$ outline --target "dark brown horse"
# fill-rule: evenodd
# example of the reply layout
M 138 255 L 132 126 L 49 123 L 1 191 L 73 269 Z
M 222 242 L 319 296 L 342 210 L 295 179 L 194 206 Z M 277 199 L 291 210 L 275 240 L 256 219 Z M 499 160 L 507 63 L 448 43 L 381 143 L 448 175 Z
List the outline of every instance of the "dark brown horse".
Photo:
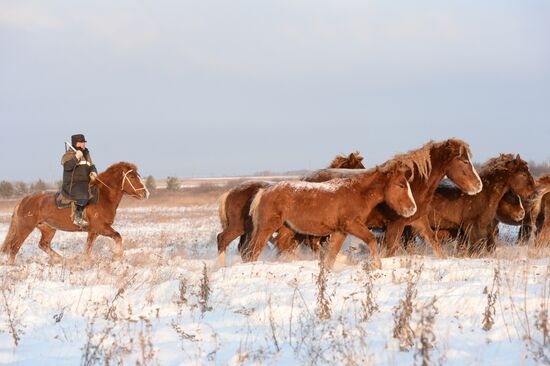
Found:
M 496 217 L 496 221 L 507 225 L 514 226 L 520 225 L 524 218 L 526 213 L 524 205 L 522 200 L 520 196 L 509 190 L 506 193 L 499 203 L 497 208 Z
M 431 204 L 428 217 L 431 227 L 436 230 L 442 229 L 452 231 L 457 230 L 463 247 L 467 247 L 471 255 L 479 253 L 483 249 L 493 250 L 495 245 L 494 234 L 496 226 L 497 210 L 506 193 L 510 190 L 524 198 L 530 197 L 535 188 L 535 184 L 526 162 L 519 157 L 512 154 L 503 154 L 498 157 L 489 160 L 480 168 L 479 173 L 483 183 L 483 188 L 481 192 L 473 196 L 466 195 L 454 186 L 446 184 L 440 184 L 436 191 Z
M 98 179 L 90 185 L 97 185 L 99 192 L 99 199 L 97 203 L 89 205 L 86 210 L 86 214 L 89 225 L 82 229 L 72 223 L 70 208 L 59 209 L 56 205 L 55 198 L 55 193 L 45 192 L 34 193 L 23 198 L 16 206 L 13 213 L 8 233 L 1 248 L 2 252 L 9 255 L 7 264 L 13 264 L 16 256 L 26 238 L 37 227 L 41 232 L 39 247 L 57 261 L 63 258 L 51 248 L 51 242 L 57 230 L 73 232 L 84 231 L 88 232 L 87 242 L 83 255 L 88 256 L 98 235 L 106 236 L 115 240 L 116 246 L 115 253 L 118 257 L 123 255 L 123 247 L 121 235 L 112 228 L 117 209 L 124 194 L 140 199 L 146 199 L 149 194 L 138 173 L 137 168 L 134 164 L 121 162 L 111 166 L 104 172 L 98 175 Z
M 220 197 L 219 214 L 222 227 L 222 231 L 217 235 L 218 251 L 220 264 L 225 264 L 225 252 L 229 244 L 238 237 L 240 236 L 239 247 L 241 251 L 246 238 L 246 233 L 251 233 L 252 229 L 252 222 L 249 213 L 252 201 L 257 192 L 261 189 L 264 189 L 274 183 L 267 181 L 248 181 L 241 184 L 225 193 Z M 341 155 L 337 156 L 330 164 L 330 168 L 365 169 L 362 163 L 363 157 L 357 152 L 353 152 L 347 156 Z
M 366 171 L 351 178 L 334 179 L 324 183 L 298 182 L 280 182 L 260 191 L 255 197 L 250 211 L 253 221 L 253 231 L 245 251 L 241 252 L 245 261 L 256 261 L 268 240 L 274 233 L 285 225 L 298 233 L 320 236 L 331 236 L 323 261 L 326 266 L 331 267 L 347 235 L 351 234 L 359 238 L 369 245 L 374 265 L 379 268 L 380 264 L 376 239 L 365 224 L 370 211 L 381 202 L 385 202 L 402 216 L 409 217 L 416 212 L 416 205 L 407 178 L 411 173 L 410 168 L 392 160 L 382 166 Z

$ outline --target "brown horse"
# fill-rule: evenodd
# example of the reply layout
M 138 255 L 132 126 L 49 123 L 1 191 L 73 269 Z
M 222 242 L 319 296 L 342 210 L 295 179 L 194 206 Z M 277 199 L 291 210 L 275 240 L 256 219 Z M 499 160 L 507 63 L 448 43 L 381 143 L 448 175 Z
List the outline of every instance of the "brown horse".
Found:
M 244 245 L 247 233 L 251 233 L 252 229 L 252 222 L 249 213 L 251 204 L 254 197 L 260 189 L 264 189 L 270 186 L 274 182 L 264 181 L 248 181 L 241 184 L 225 193 L 220 197 L 219 214 L 222 227 L 222 231 L 217 235 L 218 251 L 220 264 L 225 264 L 225 252 L 229 244 L 240 235 L 239 250 L 242 250 L 242 246 Z M 330 164 L 330 168 L 364 169 L 362 162 L 363 158 L 357 151 L 346 156 L 342 155 L 337 156 Z
M 535 247 L 542 247 L 550 245 L 550 175 L 544 175 L 546 176 L 538 177 L 536 185 L 537 187 L 535 192 L 526 203 L 526 216 L 521 225 L 518 241 L 525 243 L 529 240 L 532 232 L 535 234 Z
M 377 206 L 370 215 L 367 222 L 369 227 L 386 231 L 384 238 L 387 249 L 387 256 L 394 255 L 400 243 L 405 226 L 410 225 L 414 231 L 422 237 L 424 241 L 430 244 L 435 254 L 439 257 L 444 257 L 440 244 L 434 232 L 429 225 L 428 217 L 429 207 L 435 191 L 443 177 L 446 176 L 452 181 L 464 192 L 470 195 L 478 194 L 484 186 L 471 161 L 471 152 L 468 144 L 455 138 L 440 142 L 430 141 L 421 148 L 402 155 L 395 158 L 409 163 L 415 171 L 410 185 L 418 208 L 416 214 L 408 218 L 400 217 L 391 208 L 384 204 Z
M 34 193 L 23 198 L 16 206 L 13 213 L 8 233 L 1 248 L 2 252 L 9 255 L 8 264 L 12 265 L 21 246 L 30 233 L 37 227 L 42 235 L 38 246 L 57 262 L 63 258 L 51 248 L 51 242 L 57 230 L 73 232 L 84 231 L 88 232 L 87 242 L 83 255 L 87 257 L 97 236 L 102 235 L 114 239 L 116 244 L 115 255 L 123 256 L 123 248 L 121 235 L 112 228 L 117 209 L 124 194 L 140 199 L 148 198 L 149 193 L 142 181 L 134 164 L 120 162 L 109 167 L 105 172 L 101 173 L 91 186 L 97 185 L 99 192 L 99 201 L 86 207 L 86 214 L 89 225 L 82 229 L 72 223 L 70 208 L 59 209 L 56 205 L 55 198 L 55 193 L 45 192 Z
M 496 217 L 496 221 L 507 225 L 514 226 L 520 225 L 523 220 L 525 216 L 526 211 L 522 200 L 520 196 L 509 190 L 506 193 L 499 203 L 497 208 Z
M 296 232 L 318 236 L 331 236 L 323 261 L 326 266 L 331 267 L 347 235 L 351 234 L 359 238 L 369 245 L 375 266 L 380 267 L 376 239 L 365 224 L 370 211 L 378 204 L 385 201 L 393 209 L 401 215 L 409 217 L 416 212 L 416 206 L 406 175 L 410 175 L 410 169 L 393 160 L 381 166 L 364 172 L 352 178 L 341 178 L 322 183 L 300 182 L 280 182 L 260 191 L 255 197 L 250 211 L 253 221 L 253 231 L 249 242 L 246 246 L 247 250 L 241 253 L 245 261 L 257 260 L 262 250 L 273 233 L 286 225 Z
M 478 253 L 484 248 L 492 251 L 495 245 L 494 234 L 496 226 L 494 223 L 497 217 L 497 210 L 507 191 L 511 190 L 525 199 L 530 196 L 535 188 L 534 180 L 525 161 L 521 159 L 519 155 L 507 154 L 501 154 L 500 156 L 489 160 L 480 168 L 479 173 L 484 186 L 481 192 L 473 196 L 466 195 L 454 186 L 446 184 L 440 184 L 435 193 L 429 211 L 429 219 L 430 225 L 433 229 L 456 230 L 461 233 L 460 240 L 469 250 L 470 255 Z
M 436 234 L 431 229 L 427 220 L 427 212 L 434 192 L 442 178 L 446 175 L 462 190 L 470 194 L 478 193 L 481 189 L 482 183 L 471 162 L 471 155 L 469 146 L 461 140 L 451 139 L 441 142 L 429 142 L 419 149 L 393 157 L 411 168 L 414 174 L 411 178 L 411 187 L 417 206 L 417 213 L 408 219 L 400 216 L 384 203 L 375 207 L 368 218 L 367 225 L 372 229 L 386 230 L 385 240 L 388 246 L 388 256 L 393 255 L 406 225 L 411 225 L 432 247 L 436 255 L 443 256 Z M 315 181 L 358 174 L 354 171 L 336 170 L 327 169 L 315 172 L 304 179 Z M 292 251 L 297 246 L 291 235 L 284 231 L 277 239 L 278 248 L 282 251 Z
M 340 155 L 336 156 L 333 160 L 329 166 L 329 168 L 352 169 L 365 169 L 365 166 L 362 164 L 363 158 L 360 154 L 359 151 L 351 152 L 348 156 Z

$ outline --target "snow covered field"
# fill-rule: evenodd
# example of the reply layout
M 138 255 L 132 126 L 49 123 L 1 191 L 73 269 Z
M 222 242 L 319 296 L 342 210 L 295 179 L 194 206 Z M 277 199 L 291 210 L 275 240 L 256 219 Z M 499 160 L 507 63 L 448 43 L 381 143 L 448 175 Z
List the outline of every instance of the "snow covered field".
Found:
M 47 256 L 37 246 L 38 236 L 36 232 L 25 243 L 14 268 L 0 264 L 0 364 L 51 365 L 137 364 L 142 365 L 327 365 L 345 364 L 402 365 L 423 364 L 466 365 L 535 365 L 549 362 L 550 350 L 546 318 L 549 293 L 547 253 L 526 248 L 517 248 L 505 243 L 514 229 L 504 228 L 503 241 L 494 257 L 477 259 L 454 258 L 439 260 L 431 256 L 403 256 L 382 260 L 383 270 L 373 271 L 363 268 L 364 257 L 338 261 L 335 270 L 327 274 L 325 296 L 318 295 L 323 282 L 317 262 L 306 255 L 302 260 L 292 262 L 278 261 L 272 253 L 265 253 L 260 262 L 243 264 L 235 253 L 235 243 L 230 247 L 227 267 L 217 267 L 215 236 L 219 229 L 216 205 L 182 207 L 138 207 L 121 209 L 115 225 L 125 240 L 125 258 L 119 262 L 111 259 L 113 243 L 104 237 L 97 240 L 90 262 L 78 260 L 86 235 L 57 232 L 52 246 L 68 259 L 63 265 L 50 264 Z M 8 228 L 9 214 L 3 211 L 0 215 L 0 236 L 3 240 Z M 320 311 L 324 309 L 327 319 L 320 320 Z

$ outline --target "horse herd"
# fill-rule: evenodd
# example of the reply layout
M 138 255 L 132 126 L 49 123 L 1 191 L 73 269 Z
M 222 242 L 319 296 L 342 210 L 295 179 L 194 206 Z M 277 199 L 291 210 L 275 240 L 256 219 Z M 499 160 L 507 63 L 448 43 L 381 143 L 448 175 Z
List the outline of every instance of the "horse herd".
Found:
M 430 246 L 438 257 L 446 257 L 439 240 L 456 239 L 463 253 L 475 255 L 493 251 L 499 222 L 521 226 L 517 243 L 527 243 L 533 235 L 535 245 L 544 246 L 550 242 L 550 175 L 541 177 L 535 182 L 526 163 L 519 155 L 503 154 L 488 161 L 476 171 L 468 144 L 458 139 L 451 139 L 439 142 L 429 142 L 420 148 L 394 157 L 386 162 L 371 169 L 364 168 L 359 152 L 337 157 L 328 168 L 313 172 L 297 181 L 247 181 L 221 195 L 219 209 L 222 231 L 217 235 L 218 259 L 224 265 L 226 248 L 240 236 L 238 249 L 243 261 L 256 261 L 269 240 L 282 253 L 291 256 L 301 244 L 320 254 L 323 264 L 331 267 L 347 236 L 356 236 L 368 245 L 374 267 L 381 268 L 378 248 L 379 244 L 373 230 L 384 232 L 380 245 L 388 256 L 393 256 L 401 246 L 406 247 L 418 235 Z M 134 164 L 121 162 L 111 166 L 90 183 L 91 188 L 97 187 L 99 198 L 97 203 L 88 206 L 85 215 L 90 225 L 84 228 L 73 225 L 70 208 L 57 208 L 54 192 L 37 192 L 23 198 L 14 208 L 9 229 L 0 251 L 8 256 L 8 264 L 12 265 L 24 241 L 36 227 L 42 233 L 38 246 L 56 262 L 63 258 L 50 247 L 56 230 L 89 232 L 83 256 L 88 258 L 97 236 L 102 235 L 116 240 L 115 256 L 123 256 L 122 236 L 112 228 L 118 207 L 124 194 L 139 199 L 147 198 L 149 193 Z
M 535 246 L 548 245 L 550 237 L 550 175 L 541 177 L 535 182 L 527 164 L 519 155 L 503 154 L 489 160 L 476 171 L 471 159 L 470 147 L 463 140 L 451 139 L 442 142 L 429 142 L 420 148 L 397 156 L 371 169 L 365 169 L 359 152 L 335 159 L 329 168 L 316 171 L 296 181 L 269 182 L 265 181 L 245 182 L 221 195 L 219 209 L 222 231 L 217 235 L 219 262 L 225 264 L 225 252 L 229 244 L 240 236 L 238 249 L 243 261 L 256 261 L 269 240 L 281 252 L 291 256 L 301 243 L 319 254 L 325 266 L 332 266 L 347 235 L 356 236 L 369 246 L 373 267 L 380 268 L 378 241 L 372 230 L 384 232 L 380 245 L 390 257 L 403 245 L 405 249 L 418 234 L 429 245 L 440 259 L 446 257 L 439 240 L 455 239 L 461 252 L 472 256 L 494 251 L 499 222 L 521 226 L 518 243 L 526 243 L 535 231 Z

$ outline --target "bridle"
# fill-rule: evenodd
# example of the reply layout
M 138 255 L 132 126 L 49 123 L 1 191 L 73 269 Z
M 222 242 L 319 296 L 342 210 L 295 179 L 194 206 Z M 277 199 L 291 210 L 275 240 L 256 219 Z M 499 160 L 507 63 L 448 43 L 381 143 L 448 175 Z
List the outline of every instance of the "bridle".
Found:
M 123 178 L 121 186 L 121 190 L 125 191 L 124 190 L 124 185 L 126 181 L 127 181 L 134 191 L 135 194 L 130 195 L 139 198 L 138 191 L 145 190 L 147 193 L 147 190 L 139 174 L 136 171 L 136 174 L 140 180 L 141 184 L 142 182 L 142 187 L 140 188 L 136 188 L 128 177 L 129 173 L 133 172 L 133 169 L 131 169 L 124 173 L 123 174 Z
M 128 176 L 129 173 L 133 172 L 133 169 L 131 169 L 127 171 L 122 173 L 123 177 L 121 186 L 121 190 L 124 191 L 124 185 L 127 181 L 134 191 L 135 194 L 129 194 L 133 197 L 138 198 L 142 198 L 138 195 L 138 191 L 144 190 L 148 192 L 146 187 L 142 180 L 140 175 L 136 171 L 136 174 L 140 180 L 140 183 L 141 181 L 143 187 L 139 188 L 135 188 L 135 187 Z M 107 188 L 112 191 L 112 188 L 101 180 L 97 175 L 95 179 L 96 180 L 102 184 Z M 148 197 L 148 193 L 146 193 L 147 195 Z

